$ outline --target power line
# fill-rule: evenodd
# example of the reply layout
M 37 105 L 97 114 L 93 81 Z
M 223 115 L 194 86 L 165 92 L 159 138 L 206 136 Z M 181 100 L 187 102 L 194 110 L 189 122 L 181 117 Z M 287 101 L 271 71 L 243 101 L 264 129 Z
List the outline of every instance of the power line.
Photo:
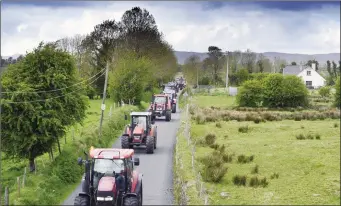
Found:
M 84 80 L 81 82 L 74 84 L 70 86 L 58 89 L 43 91 L 20 91 L 6 92 L 2 92 L 2 94 L 10 94 L 17 93 L 15 94 L 26 93 L 26 94 L 33 93 L 45 93 L 58 91 L 66 89 L 79 85 L 88 81 L 94 78 L 101 73 L 102 73 L 105 71 L 105 68 L 103 69 L 99 72 L 93 76 L 88 79 Z M 101 74 L 102 77 L 103 74 Z
M 75 93 L 75 92 L 83 90 L 83 88 L 76 90 L 65 94 L 63 95 L 58 96 L 45 99 L 30 101 L 14 102 L 5 102 L 3 103 L 14 104 L 20 104 L 27 103 L 42 102 L 47 101 L 49 100 L 63 97 L 69 94 Z M 90 85 L 102 76 L 104 75 L 104 72 L 94 80 L 88 84 L 86 86 Z

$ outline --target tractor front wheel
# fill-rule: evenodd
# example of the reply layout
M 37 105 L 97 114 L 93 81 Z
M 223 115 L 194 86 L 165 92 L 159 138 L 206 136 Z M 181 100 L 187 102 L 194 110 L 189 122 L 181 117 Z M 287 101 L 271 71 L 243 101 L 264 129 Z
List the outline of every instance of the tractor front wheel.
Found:
M 166 113 L 166 120 L 168 123 L 171 119 L 171 113 L 172 112 L 168 111 Z
M 74 202 L 74 206 L 90 206 L 90 201 L 89 197 L 85 196 L 76 196 Z
M 121 136 L 121 145 L 122 149 L 130 149 L 134 146 L 130 145 L 129 141 L 129 137 L 127 136 Z
M 127 206 L 131 206 L 135 205 L 133 206 L 138 206 L 139 204 L 138 198 L 133 196 L 128 196 L 130 197 L 126 197 L 124 200 L 124 204 L 122 205 Z
M 154 144 L 154 140 L 155 141 L 153 136 L 148 136 L 146 140 L 146 152 L 147 154 L 151 154 L 154 153 L 154 146 L 155 148 Z
M 176 113 L 176 104 L 172 104 L 172 113 Z

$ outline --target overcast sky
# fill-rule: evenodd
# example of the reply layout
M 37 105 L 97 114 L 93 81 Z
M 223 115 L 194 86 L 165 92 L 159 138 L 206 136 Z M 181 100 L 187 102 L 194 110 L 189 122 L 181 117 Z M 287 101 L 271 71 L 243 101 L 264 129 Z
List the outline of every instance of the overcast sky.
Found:
M 244 50 L 248 48 L 257 52 L 277 52 L 310 54 L 333 53 L 340 53 L 340 2 L 211 2 L 200 1 L 196 2 L 169 2 L 165 1 L 141 2 L 124 1 L 114 2 L 84 2 L 61 2 L 53 1 L 38 2 L 28 1 L 22 2 L 10 0 L 3 0 L 1 15 L 1 52 L 3 57 L 16 54 L 23 54 L 37 46 L 40 41 L 52 41 L 67 36 L 72 36 L 76 34 L 85 34 L 91 32 L 94 26 L 107 19 L 114 19 L 119 20 L 124 12 L 135 6 L 147 9 L 155 18 L 160 30 L 165 34 L 165 39 L 178 51 L 185 51 L 206 52 L 209 45 L 217 46 L 225 50 Z

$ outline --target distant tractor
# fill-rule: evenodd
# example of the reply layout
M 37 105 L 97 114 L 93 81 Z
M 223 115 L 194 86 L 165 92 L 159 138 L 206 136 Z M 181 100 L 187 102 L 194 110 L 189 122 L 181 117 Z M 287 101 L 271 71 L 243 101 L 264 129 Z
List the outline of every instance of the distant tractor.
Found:
M 152 101 L 148 111 L 152 113 L 152 120 L 155 120 L 156 117 L 162 117 L 164 116 L 166 121 L 170 121 L 171 119 L 172 107 L 171 100 L 168 95 L 164 94 L 154 94 L 152 98 Z
M 143 196 L 142 175 L 135 171 L 134 166 L 139 166 L 139 158 L 134 158 L 133 161 L 134 150 L 130 149 L 99 148 L 98 148 L 91 148 L 90 154 L 85 153 L 87 159 L 78 158 L 78 165 L 85 165 L 85 173 L 82 180 L 82 190 L 74 201 L 74 205 L 83 206 L 121 206 L 142 205 Z
M 152 120 L 152 113 L 150 112 L 132 112 L 130 113 L 131 123 L 125 127 L 124 133 L 121 137 L 121 147 L 124 149 L 130 148 L 131 149 L 135 146 L 146 146 L 146 153 L 149 154 L 154 153 L 154 149 L 158 148 L 157 147 L 157 126 L 154 125 L 154 120 Z M 128 120 L 128 116 L 126 114 L 124 119 Z
M 171 101 L 171 107 L 172 113 L 176 113 L 176 103 L 177 105 L 176 93 L 172 91 L 168 91 L 170 90 L 166 91 L 163 91 L 164 94 L 168 95 Z

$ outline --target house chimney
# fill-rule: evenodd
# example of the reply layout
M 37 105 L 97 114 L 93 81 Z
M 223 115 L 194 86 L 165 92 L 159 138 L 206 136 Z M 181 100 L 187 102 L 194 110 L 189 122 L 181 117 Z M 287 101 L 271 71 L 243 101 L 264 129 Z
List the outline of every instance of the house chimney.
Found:
M 312 68 L 315 72 L 316 70 L 316 63 L 312 63 Z

